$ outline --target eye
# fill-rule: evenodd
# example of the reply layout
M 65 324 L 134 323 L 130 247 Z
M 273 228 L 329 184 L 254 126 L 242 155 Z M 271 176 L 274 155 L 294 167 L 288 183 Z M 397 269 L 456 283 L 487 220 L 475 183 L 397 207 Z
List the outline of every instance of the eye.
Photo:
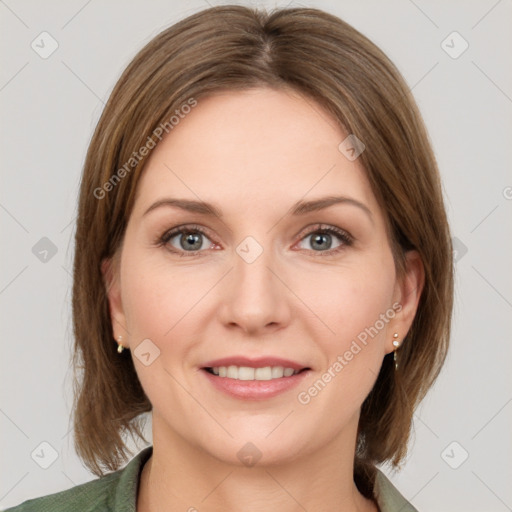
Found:
M 309 240 L 310 248 L 305 248 L 308 250 L 319 253 L 327 253 L 329 254 L 336 253 L 353 244 L 353 238 L 348 233 L 343 230 L 333 226 L 317 225 L 312 228 L 300 241 Z M 337 239 L 340 243 L 332 249 L 333 237 Z
M 207 236 L 205 231 L 199 226 L 191 225 L 189 226 L 182 226 L 174 228 L 164 233 L 158 240 L 159 245 L 165 245 L 173 252 L 177 253 L 181 256 L 185 256 L 185 253 L 191 253 L 188 255 L 194 255 L 204 249 L 210 248 L 213 244 Z M 209 244 L 204 241 L 206 240 L 210 241 Z
M 166 247 L 172 252 L 182 256 L 193 256 L 198 255 L 206 249 L 210 248 L 214 249 L 217 245 L 209 239 L 204 229 L 197 225 L 186 225 L 184 226 L 178 226 L 167 231 L 157 239 L 157 245 Z M 345 231 L 337 227 L 326 225 L 315 225 L 300 239 L 300 242 L 310 239 L 309 248 L 301 248 L 320 255 L 331 255 L 340 251 L 353 244 L 353 238 Z M 333 237 L 338 240 L 338 245 L 333 248 Z

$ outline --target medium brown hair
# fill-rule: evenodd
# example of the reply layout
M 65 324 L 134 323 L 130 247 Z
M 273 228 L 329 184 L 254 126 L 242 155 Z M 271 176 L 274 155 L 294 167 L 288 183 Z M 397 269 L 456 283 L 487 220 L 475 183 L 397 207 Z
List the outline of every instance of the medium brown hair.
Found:
M 74 416 L 75 449 L 87 466 L 98 476 L 125 464 L 127 448 L 121 435 L 128 433 L 142 437 L 140 415 L 152 407 L 139 382 L 129 351 L 117 354 L 110 317 L 106 285 L 101 272 L 102 261 L 112 257 L 116 266 L 137 186 L 147 158 L 143 157 L 126 167 L 135 152 L 154 137 L 155 130 L 191 99 L 198 101 L 214 92 L 258 87 L 291 88 L 325 109 L 346 134 L 355 134 L 367 147 L 359 157 L 375 195 L 384 213 L 398 276 L 403 276 L 406 251 L 418 250 L 425 270 L 425 282 L 415 319 L 399 352 L 399 370 L 394 369 L 392 353 L 385 357 L 375 385 L 361 407 L 354 475 L 372 477 L 374 464 L 388 461 L 397 466 L 406 453 L 414 409 L 437 377 L 448 349 L 453 293 L 453 270 L 451 242 L 437 166 L 420 113 L 405 81 L 387 56 L 367 38 L 345 22 L 325 12 L 309 8 L 280 9 L 269 13 L 240 6 L 219 6 L 196 13 L 160 33 L 137 54 L 115 85 L 90 142 L 85 162 L 80 191 L 75 246 L 73 298 L 75 389 Z M 123 167 L 128 170 L 114 184 L 111 178 Z M 94 193 L 110 180 L 109 193 Z

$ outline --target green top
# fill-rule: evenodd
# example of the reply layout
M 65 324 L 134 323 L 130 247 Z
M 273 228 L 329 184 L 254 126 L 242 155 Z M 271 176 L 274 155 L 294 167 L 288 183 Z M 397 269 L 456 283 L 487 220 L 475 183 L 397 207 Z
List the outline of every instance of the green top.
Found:
M 96 479 L 60 492 L 26 501 L 19 505 L 8 509 L 4 512 L 128 512 L 136 512 L 137 491 L 141 471 L 145 463 L 151 457 L 153 447 L 149 446 L 143 450 L 128 463 L 124 468 Z M 382 472 L 378 469 L 374 489 L 374 495 L 381 512 L 418 512 L 410 503 L 409 504 Z

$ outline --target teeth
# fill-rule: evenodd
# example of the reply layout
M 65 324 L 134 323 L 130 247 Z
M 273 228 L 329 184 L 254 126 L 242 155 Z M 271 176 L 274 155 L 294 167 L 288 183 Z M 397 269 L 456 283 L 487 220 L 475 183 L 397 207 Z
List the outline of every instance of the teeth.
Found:
M 254 372 L 255 380 L 271 380 L 272 378 L 272 368 L 270 367 L 265 367 L 261 368 L 257 368 Z
M 278 366 L 272 367 L 255 368 L 249 367 L 240 367 L 233 365 L 226 367 L 227 366 L 215 367 L 212 368 L 213 373 L 218 376 L 241 380 L 270 380 L 278 378 L 287 377 L 297 374 L 301 370 L 295 370 L 291 368 L 286 368 Z
M 228 367 L 227 368 L 227 377 L 230 378 L 238 378 L 238 368 L 235 366 L 230 366 Z
M 238 378 L 240 380 L 255 380 L 255 369 L 248 367 L 242 367 L 238 368 L 234 367 L 228 367 L 228 377 L 234 378 Z
M 284 371 L 283 367 L 272 367 L 271 370 L 271 377 L 274 378 L 279 378 L 283 376 L 284 375 Z

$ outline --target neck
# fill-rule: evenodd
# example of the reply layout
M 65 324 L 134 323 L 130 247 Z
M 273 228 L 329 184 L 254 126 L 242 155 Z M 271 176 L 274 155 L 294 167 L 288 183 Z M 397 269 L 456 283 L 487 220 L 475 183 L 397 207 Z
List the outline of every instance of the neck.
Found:
M 296 457 L 287 463 L 279 464 L 246 466 L 223 461 L 190 444 L 175 432 L 170 432 L 161 426 L 153 415 L 153 454 L 144 466 L 141 477 L 137 502 L 137 512 L 197 512 L 238 511 L 257 512 L 276 508 L 283 512 L 295 512 L 299 510 L 342 510 L 348 512 L 378 512 L 376 504 L 359 493 L 353 479 L 353 466 L 355 443 L 355 429 L 350 437 L 345 433 L 313 453 Z

